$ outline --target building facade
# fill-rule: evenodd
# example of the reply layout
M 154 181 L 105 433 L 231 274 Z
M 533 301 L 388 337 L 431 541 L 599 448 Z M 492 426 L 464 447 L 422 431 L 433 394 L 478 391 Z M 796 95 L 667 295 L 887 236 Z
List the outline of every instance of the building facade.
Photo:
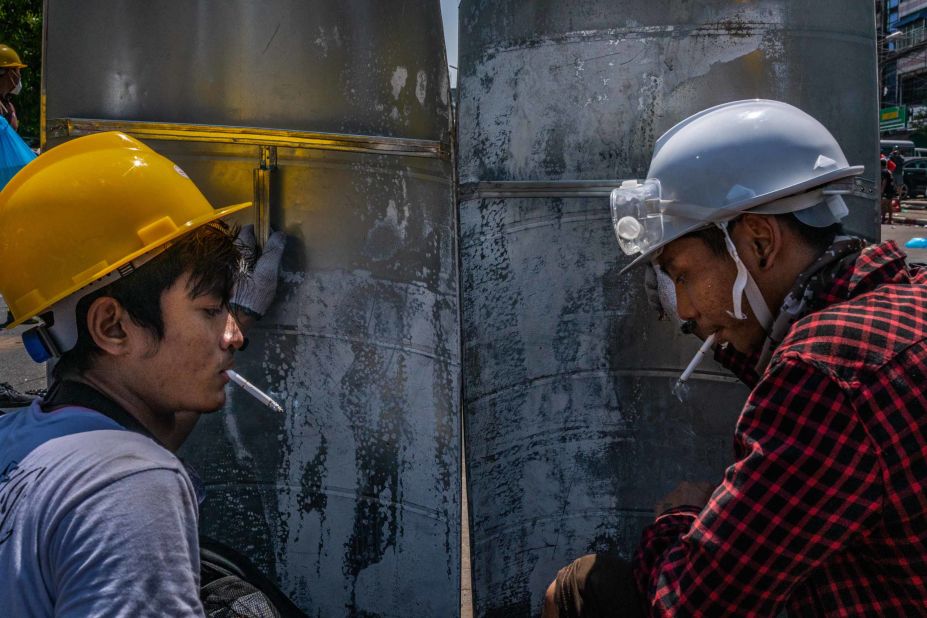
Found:
M 875 4 L 879 47 L 879 69 L 881 106 L 880 129 L 883 139 L 912 139 L 919 146 L 927 147 L 927 0 L 876 0 Z

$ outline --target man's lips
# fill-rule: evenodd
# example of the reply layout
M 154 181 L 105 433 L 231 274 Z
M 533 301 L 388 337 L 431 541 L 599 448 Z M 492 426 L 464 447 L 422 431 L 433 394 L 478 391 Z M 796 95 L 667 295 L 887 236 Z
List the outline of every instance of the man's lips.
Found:
M 705 341 L 709 336 L 714 336 L 714 346 L 728 345 L 728 340 L 724 333 L 725 329 L 721 327 L 710 327 L 704 328 L 698 325 L 693 332 L 700 340 Z
M 230 379 L 227 372 L 235 367 L 234 362 L 228 364 L 222 368 L 219 372 L 223 379 L 223 383 L 227 383 Z

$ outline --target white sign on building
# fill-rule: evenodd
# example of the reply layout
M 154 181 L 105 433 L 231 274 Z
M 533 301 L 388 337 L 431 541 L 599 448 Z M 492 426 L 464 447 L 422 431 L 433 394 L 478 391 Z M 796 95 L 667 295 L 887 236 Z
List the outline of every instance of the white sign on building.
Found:
M 927 7 L 927 0 L 905 0 L 900 3 L 898 11 L 899 11 L 899 18 L 902 18 L 916 11 Z

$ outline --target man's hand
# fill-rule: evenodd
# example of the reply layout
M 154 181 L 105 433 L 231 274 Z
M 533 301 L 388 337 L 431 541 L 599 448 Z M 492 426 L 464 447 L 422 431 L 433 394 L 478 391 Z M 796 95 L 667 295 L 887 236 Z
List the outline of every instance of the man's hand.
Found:
M 240 280 L 233 292 L 230 303 L 234 312 L 241 318 L 248 316 L 254 319 L 261 319 L 274 300 L 276 293 L 281 261 L 287 236 L 280 230 L 270 235 L 259 257 L 255 260 L 251 273 Z M 256 242 L 253 225 L 247 225 L 241 229 L 236 242 L 245 259 L 253 259 L 257 254 Z
M 16 131 L 18 131 L 19 123 L 17 114 L 12 102 L 8 102 L 8 110 L 11 115 L 9 123 L 12 128 Z
M 559 611 L 556 605 L 555 597 L 557 582 L 555 578 L 548 587 L 546 591 L 542 608 L 541 618 L 559 618 Z
M 19 123 L 15 108 L 11 100 L 6 102 L 0 101 L 0 112 L 4 115 L 10 114 L 9 124 L 14 130 L 18 130 Z
M 697 482 L 683 481 L 672 491 L 661 499 L 655 507 L 655 514 L 659 515 L 671 509 L 682 506 L 691 506 L 701 509 L 706 505 L 717 486 L 713 484 L 705 482 Z

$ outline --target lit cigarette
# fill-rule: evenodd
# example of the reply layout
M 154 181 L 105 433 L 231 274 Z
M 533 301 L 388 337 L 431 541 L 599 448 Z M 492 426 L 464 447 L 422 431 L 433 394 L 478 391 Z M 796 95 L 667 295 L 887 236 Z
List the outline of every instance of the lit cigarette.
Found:
M 715 340 L 715 334 L 713 333 L 707 337 L 685 370 L 679 378 L 678 382 L 686 382 L 705 357 Z
M 255 386 L 244 378 L 232 370 L 226 370 L 226 373 L 230 379 L 264 405 L 271 409 L 280 413 L 284 412 L 283 408 L 269 396 Z

